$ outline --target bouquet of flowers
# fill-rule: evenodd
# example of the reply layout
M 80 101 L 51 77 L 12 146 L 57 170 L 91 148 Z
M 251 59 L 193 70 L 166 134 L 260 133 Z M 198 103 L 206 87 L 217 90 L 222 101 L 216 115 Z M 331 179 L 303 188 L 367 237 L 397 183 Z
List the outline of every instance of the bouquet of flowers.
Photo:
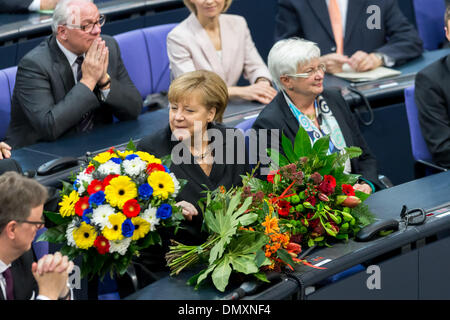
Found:
M 82 255 L 81 276 L 97 274 L 102 277 L 108 272 L 125 273 L 134 255 L 139 255 L 139 251 L 151 245 L 160 243 L 161 239 L 158 232 L 160 228 L 173 227 L 177 230 L 180 222 L 183 218 L 179 208 L 175 204 L 175 198 L 184 181 L 179 182 L 173 173 L 169 171 L 169 159 L 159 159 L 148 153 L 137 151 L 131 140 L 124 152 L 113 148 L 93 157 L 86 168 L 81 168 L 79 173 L 71 177 L 73 184 L 64 182 L 58 213 L 46 212 L 46 217 L 57 225 L 47 230 L 38 240 L 62 244 L 61 253 L 72 259 Z
M 244 188 L 249 196 L 259 192 L 271 203 L 279 216 L 282 229 L 288 232 L 291 236 L 291 241 L 310 247 L 327 245 L 336 240 L 347 240 L 352 237 L 363 227 L 374 221 L 374 216 L 363 202 L 370 195 L 353 189 L 353 185 L 358 181 L 358 175 L 344 173 L 345 163 L 348 159 L 359 156 L 361 152 L 360 148 L 356 147 L 345 148 L 345 152 L 339 153 L 327 154 L 329 146 L 329 136 L 322 137 L 311 146 L 309 137 L 304 129 L 300 127 L 293 146 L 288 138 L 282 135 L 282 145 L 285 156 L 272 149 L 268 150 L 269 155 L 274 159 L 279 159 L 279 169 L 271 172 L 267 177 L 267 182 L 249 176 L 244 179 Z
M 204 224 L 210 235 L 206 242 L 199 246 L 189 246 L 173 241 L 173 245 L 166 257 L 172 272 L 171 275 L 177 274 L 187 267 L 191 267 L 202 263 L 208 266 L 190 279 L 187 284 L 194 285 L 196 289 L 211 275 L 212 281 L 216 288 L 223 292 L 228 284 L 232 271 L 246 275 L 251 275 L 262 281 L 269 282 L 266 277 L 265 272 L 271 270 L 278 271 L 284 266 L 290 266 L 299 261 L 295 258 L 301 250 L 299 245 L 290 242 L 290 235 L 286 232 L 280 232 L 278 225 L 278 219 L 271 205 L 261 198 L 245 196 L 241 187 L 227 190 L 221 187 L 213 191 L 207 191 L 207 195 L 200 203 L 204 216 Z

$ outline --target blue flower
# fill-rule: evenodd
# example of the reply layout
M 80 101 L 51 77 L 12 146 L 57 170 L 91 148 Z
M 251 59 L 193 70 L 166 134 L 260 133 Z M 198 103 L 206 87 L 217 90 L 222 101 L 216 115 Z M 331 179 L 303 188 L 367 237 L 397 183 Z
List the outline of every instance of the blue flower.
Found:
M 139 195 L 141 199 L 146 200 L 147 200 L 152 196 L 153 192 L 153 188 L 147 183 L 143 184 L 138 188 Z
M 156 217 L 163 220 L 171 217 L 172 213 L 172 209 L 171 205 L 167 204 L 163 204 L 157 209 L 156 216 Z
M 166 166 L 164 164 L 163 166 L 165 169 L 166 173 L 170 173 L 170 169 Z
M 119 158 L 116 157 L 112 158 L 110 160 L 117 164 L 121 164 L 122 162 L 123 161 Z
M 90 215 L 93 213 L 93 209 L 92 208 L 88 208 L 83 211 L 82 220 L 83 221 L 88 224 L 92 223 L 91 222 L 90 218 L 87 216 Z
M 98 191 L 90 196 L 89 201 L 90 204 L 96 204 L 97 206 L 102 204 L 105 200 L 105 193 L 102 191 Z
M 125 160 L 132 160 L 136 158 L 139 158 L 139 156 L 135 154 L 129 154 L 131 155 L 127 155 L 125 158 Z
M 78 186 L 79 182 L 78 179 L 74 181 L 76 182 L 73 183 L 73 187 L 75 191 L 78 191 Z
M 132 237 L 135 229 L 135 227 L 131 220 L 132 219 L 127 219 L 123 222 L 122 227 L 122 235 L 125 237 Z

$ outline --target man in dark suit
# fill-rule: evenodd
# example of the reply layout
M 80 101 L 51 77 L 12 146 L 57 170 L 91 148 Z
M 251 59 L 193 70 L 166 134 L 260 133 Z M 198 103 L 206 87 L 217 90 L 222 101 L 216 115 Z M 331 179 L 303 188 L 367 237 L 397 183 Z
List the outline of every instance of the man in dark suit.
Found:
M 32 242 L 36 235 L 37 230 L 45 224 L 42 216 L 44 203 L 47 197 L 47 190 L 36 181 L 22 176 L 15 172 L 6 172 L 0 176 L 0 234 L 0 300 L 25 300 L 30 299 L 55 300 L 59 298 L 70 299 L 71 292 L 67 285 L 68 275 L 73 267 L 73 263 L 59 253 L 45 255 L 38 262 L 34 262 L 34 256 L 31 248 Z
M 433 159 L 436 164 L 446 168 L 450 168 L 450 92 L 448 83 L 450 80 L 450 54 L 435 62 L 425 68 L 416 75 L 415 82 L 415 99 L 418 110 L 418 117 L 420 124 L 422 133 Z M 446 36 L 450 42 L 450 7 L 448 7 L 445 14 Z
M 111 36 L 99 36 L 106 17 L 99 14 L 97 7 L 88 0 L 61 0 L 55 9 L 52 26 L 53 34 L 25 56 L 19 63 L 12 101 L 10 125 L 7 132 L 5 141 L 13 148 L 18 148 L 42 141 L 53 141 L 65 134 L 90 131 L 94 126 L 113 123 L 113 115 L 120 120 L 136 119 L 141 112 L 142 100 L 138 91 L 130 79 L 122 61 L 117 43 Z
M 422 42 L 413 26 L 409 23 L 400 10 L 395 0 L 279 0 L 278 13 L 276 19 L 276 40 L 297 36 L 317 43 L 323 56 L 322 61 L 326 64 L 327 72 L 333 73 L 340 72 L 346 62 L 354 71 L 367 71 L 383 65 L 389 67 L 401 64 L 410 59 L 420 56 L 423 50 Z
M 30 11 L 47 10 L 53 10 L 58 2 L 60 0 L 0 0 L 0 12 L 11 13 L 18 13 Z

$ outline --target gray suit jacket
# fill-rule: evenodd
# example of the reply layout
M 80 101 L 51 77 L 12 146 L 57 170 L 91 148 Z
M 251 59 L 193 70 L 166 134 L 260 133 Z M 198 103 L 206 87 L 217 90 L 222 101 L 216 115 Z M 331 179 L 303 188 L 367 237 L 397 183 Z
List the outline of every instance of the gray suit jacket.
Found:
M 113 115 L 120 120 L 127 120 L 136 119 L 141 112 L 142 100 L 138 91 L 130 79 L 122 61 L 119 48 L 116 42 L 112 37 L 104 35 L 101 36 L 109 49 L 109 58 L 108 73 L 111 78 L 111 88 L 106 101 L 102 102 L 99 98 L 100 91 L 96 88 L 93 92 L 82 83 L 75 84 L 73 73 L 65 55 L 57 45 L 56 39 L 52 34 L 37 47 L 28 53 L 19 63 L 11 108 L 11 120 L 6 136 L 6 142 L 14 148 L 19 148 L 42 141 L 53 141 L 67 133 L 76 132 L 76 127 L 85 113 L 89 111 L 94 111 L 94 126 L 113 122 Z

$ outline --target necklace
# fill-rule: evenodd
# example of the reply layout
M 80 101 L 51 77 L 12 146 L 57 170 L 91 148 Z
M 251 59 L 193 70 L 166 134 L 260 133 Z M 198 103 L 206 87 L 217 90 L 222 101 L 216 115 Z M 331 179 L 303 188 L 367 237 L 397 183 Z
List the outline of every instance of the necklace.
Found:
M 314 121 L 316 118 L 316 114 L 314 113 L 310 115 L 309 114 L 305 114 L 307 118 L 308 118 L 312 121 Z
M 208 147 L 206 150 L 206 151 L 198 155 L 196 155 L 192 154 L 194 159 L 197 160 L 204 160 L 208 155 L 209 157 L 210 151 Z

